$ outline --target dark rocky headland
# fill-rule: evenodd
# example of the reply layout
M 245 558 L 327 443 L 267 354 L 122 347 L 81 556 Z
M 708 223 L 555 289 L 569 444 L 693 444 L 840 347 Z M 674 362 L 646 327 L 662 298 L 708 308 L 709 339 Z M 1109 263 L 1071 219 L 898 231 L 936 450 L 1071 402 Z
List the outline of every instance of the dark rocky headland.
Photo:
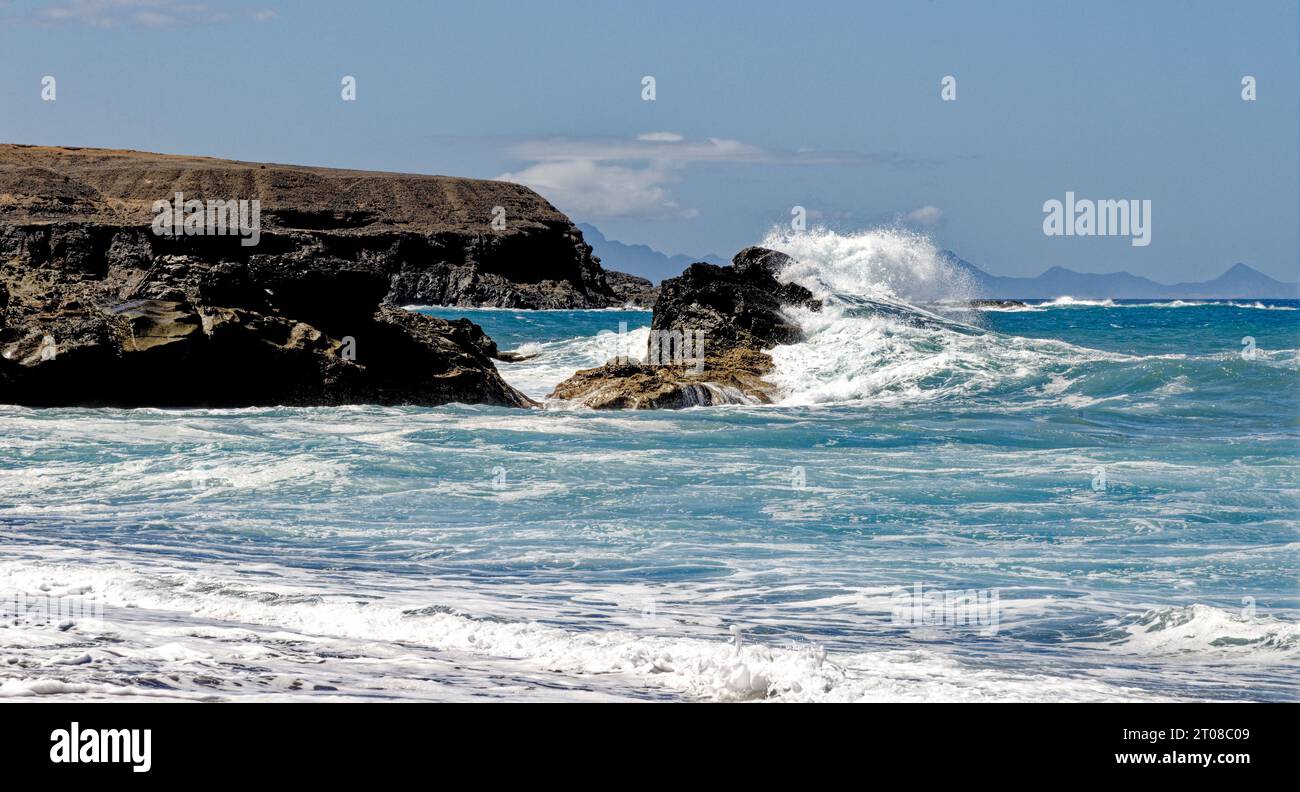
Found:
M 179 406 L 322 405 L 360 403 L 433 405 L 456 402 L 529 407 L 533 402 L 504 382 L 492 363 L 497 346 L 470 320 L 445 321 L 397 308 L 411 303 L 518 308 L 580 308 L 621 306 L 650 283 L 617 273 L 613 286 L 571 222 L 532 190 L 505 182 L 276 165 L 112 150 L 0 145 L 0 403 L 34 405 Z M 239 235 L 157 234 L 154 203 L 179 194 L 202 201 L 259 200 L 260 228 L 255 245 Z
M 802 329 L 788 318 L 784 309 L 798 306 L 820 311 L 821 304 L 807 289 L 796 284 L 779 282 L 776 277 L 791 260 L 785 254 L 760 247 L 748 247 L 736 255 L 730 268 L 695 262 L 678 277 L 663 280 L 655 306 L 645 362 L 617 359 L 597 368 L 580 371 L 558 385 L 550 396 L 598 409 L 638 409 L 675 408 L 737 402 L 770 403 L 774 388 L 761 377 L 772 370 L 772 359 L 763 351 L 777 345 L 797 343 L 803 339 Z M 689 354 L 668 355 L 664 352 L 681 342 Z M 691 340 L 703 339 L 703 352 Z

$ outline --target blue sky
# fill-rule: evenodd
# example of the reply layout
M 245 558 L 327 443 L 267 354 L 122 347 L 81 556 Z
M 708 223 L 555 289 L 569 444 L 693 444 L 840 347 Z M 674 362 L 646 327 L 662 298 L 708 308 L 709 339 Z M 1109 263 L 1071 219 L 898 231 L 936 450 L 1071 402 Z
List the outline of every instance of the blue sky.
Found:
M 534 186 L 577 221 L 592 222 L 610 237 L 675 253 L 730 255 L 805 206 L 811 221 L 843 232 L 903 222 L 998 275 L 1033 275 L 1054 264 L 1094 272 L 1124 269 L 1164 281 L 1205 280 L 1240 260 L 1283 280 L 1300 279 L 1298 124 L 1300 20 L 1294 0 L 1271 2 L 693 2 L 170 2 L 163 0 L 0 1 L 0 141 L 114 147 L 318 165 L 516 179 Z M 1043 202 L 1071 191 L 1084 198 L 1152 200 L 1152 244 L 1136 248 L 1120 237 L 1047 237 L 1042 233 Z M 42 76 L 56 76 L 57 102 L 40 101 Z M 357 102 L 339 98 L 343 75 L 357 78 Z M 1241 101 L 1242 75 L 1256 77 L 1258 100 Z M 940 80 L 956 77 L 957 101 L 941 101 Z M 656 101 L 641 100 L 644 75 L 656 77 Z

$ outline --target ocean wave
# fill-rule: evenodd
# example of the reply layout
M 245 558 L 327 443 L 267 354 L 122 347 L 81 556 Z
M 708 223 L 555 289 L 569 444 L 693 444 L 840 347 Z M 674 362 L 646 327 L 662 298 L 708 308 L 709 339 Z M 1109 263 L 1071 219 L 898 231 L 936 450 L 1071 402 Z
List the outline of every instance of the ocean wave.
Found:
M 915 304 L 915 300 L 938 305 L 968 303 L 971 284 L 967 275 L 951 264 L 926 237 L 891 228 L 843 236 L 821 229 L 805 234 L 771 234 L 763 243 L 795 258 L 780 278 L 802 284 L 824 300 L 822 311 L 793 310 L 789 312 L 805 330 L 805 342 L 770 349 L 776 368 L 769 377 L 781 390 L 783 406 L 870 401 L 878 403 L 922 401 L 994 392 L 1025 391 L 1045 385 L 1051 376 L 1063 374 L 1070 366 L 1117 356 L 1056 341 L 1002 335 L 934 313 Z
M 1051 308 L 1056 307 L 1115 307 L 1116 303 L 1110 299 L 1079 299 L 1068 295 L 1064 295 L 1040 304 L 1043 307 Z
M 1128 309 L 1155 308 L 1160 309 L 1214 307 L 1229 307 L 1241 309 L 1284 311 L 1295 311 L 1298 307 L 1285 305 L 1269 305 L 1260 301 L 1250 302 L 1204 300 L 1182 300 L 1176 299 L 1161 301 L 1131 302 L 1117 302 L 1113 299 L 1088 299 L 1076 298 L 1066 295 L 1049 300 L 1035 301 L 1026 301 L 1024 305 L 983 305 L 973 306 L 974 310 L 986 312 L 1039 312 L 1056 308 L 1111 308 Z
M 40 629 L 22 626 L 6 635 L 3 650 L 16 660 L 0 665 L 0 696 L 139 692 L 139 679 L 113 673 L 117 667 L 169 670 L 174 681 L 201 673 L 208 695 L 240 696 L 266 692 L 244 680 L 253 664 L 262 682 L 313 676 L 312 667 L 360 656 L 368 666 L 421 647 L 454 655 L 512 661 L 519 668 L 561 673 L 599 687 L 603 678 L 624 689 L 631 683 L 687 698 L 720 701 L 856 701 L 1109 700 L 1157 698 L 1152 694 L 1104 680 L 970 666 L 943 652 L 924 648 L 834 654 L 813 643 L 777 646 L 750 639 L 742 631 L 721 629 L 717 640 L 616 630 L 573 631 L 545 624 L 472 616 L 458 610 L 400 598 L 318 593 L 250 585 L 203 574 L 146 574 L 87 566 L 14 563 L 0 564 L 0 578 L 35 591 L 59 590 L 75 579 L 84 595 L 100 597 L 108 607 L 104 624 L 85 623 L 57 633 L 62 648 L 55 650 L 46 638 L 24 642 L 43 646 L 40 662 L 29 662 L 18 633 Z M 388 684 L 399 690 L 403 680 L 369 677 L 365 695 L 374 696 Z M 413 660 L 402 673 L 427 676 L 433 662 Z M 173 634 L 177 613 L 194 626 Z M 302 683 L 275 691 L 285 695 L 303 688 Z M 364 695 L 361 691 L 340 690 L 339 695 Z M 102 640 L 111 637 L 111 652 Z
M 1235 302 L 1231 300 L 1190 300 L 1174 299 L 1143 302 L 1117 302 L 1113 299 L 1077 299 L 1064 294 L 1063 297 L 1041 300 L 1022 300 L 1022 304 L 973 304 L 959 300 L 944 300 L 939 305 L 947 310 L 962 311 L 976 311 L 984 313 L 1039 313 L 1057 308 L 1244 308 L 1257 311 L 1297 311 L 1296 306 L 1270 306 L 1257 300 L 1253 303 Z
M 924 237 L 896 230 L 881 230 L 841 236 L 821 229 L 805 234 L 772 233 L 763 243 L 795 257 L 780 278 L 807 286 L 825 302 L 822 311 L 790 310 L 807 335 L 803 342 L 769 349 L 776 365 L 769 377 L 782 391 L 781 405 L 870 403 L 883 405 L 969 398 L 997 398 L 1005 409 L 1050 402 L 1075 409 L 1111 401 L 1131 405 L 1146 396 L 1158 400 L 1195 391 L 1197 383 L 1188 379 L 1188 365 L 1217 381 L 1237 375 L 1221 366 L 1200 366 L 1200 362 L 1229 362 L 1240 356 L 1236 347 L 1220 352 L 1143 355 L 1099 350 L 1058 340 L 1008 335 L 957 320 L 970 305 L 968 277 Z M 1126 308 L 1138 305 L 1063 296 L 1042 303 L 988 308 L 997 311 L 1039 311 L 1081 308 Z M 1255 359 L 1272 368 L 1293 368 L 1295 355 L 1289 350 L 1256 350 Z M 1160 306 L 1191 307 L 1206 303 L 1174 301 Z M 1271 308 L 1258 302 L 1244 307 Z
M 644 356 L 649 338 L 649 326 L 628 329 L 626 333 L 603 331 L 593 336 L 582 336 L 541 343 L 528 342 L 511 351 L 529 358 L 513 363 L 500 362 L 496 364 L 503 378 L 511 385 L 532 398 L 541 401 L 561 382 L 579 370 L 597 367 L 616 357 L 622 356 L 632 360 L 640 360 Z
M 926 236 L 899 229 L 879 229 L 844 235 L 820 228 L 807 232 L 793 233 L 782 231 L 771 231 L 760 244 L 791 256 L 794 261 L 780 276 L 782 280 L 800 283 L 822 299 L 835 299 L 836 295 L 856 295 L 881 300 L 901 301 L 915 306 L 918 302 L 967 301 L 974 295 L 974 283 L 968 273 L 952 265 Z
M 784 405 L 850 402 L 869 399 L 877 401 L 915 401 L 957 396 L 1010 385 L 1016 380 L 1026 387 L 1056 361 L 1049 354 L 1032 349 L 1032 345 L 1017 347 L 999 343 L 1003 339 L 965 335 L 940 327 L 915 327 L 884 316 L 855 316 L 828 304 L 820 313 L 805 312 L 796 314 L 808 336 L 803 343 L 770 349 L 776 367 L 769 378 L 782 390 Z
M 1188 606 L 1155 608 L 1117 621 L 1114 632 L 1118 635 L 1115 645 L 1126 650 L 1150 654 L 1191 654 L 1256 655 L 1265 653 L 1300 658 L 1300 626 L 1265 615 L 1254 614 L 1251 609 L 1237 612 L 1202 604 L 1193 604 Z
M 1226 304 L 1232 307 L 1249 309 L 1264 310 L 1291 311 L 1299 310 L 1294 306 L 1272 305 L 1267 305 L 1257 301 L 1253 303 L 1245 303 L 1231 302 Z
M 1177 300 L 1138 302 L 1124 302 L 1118 303 L 1113 300 L 1076 300 L 1070 297 L 1061 297 L 1042 303 L 1037 306 L 1042 308 L 1061 307 L 1098 307 L 1131 309 L 1136 308 L 1161 308 L 1231 307 L 1240 309 L 1294 311 L 1297 307 L 1282 305 L 1269 305 L 1259 301 L 1248 303 L 1232 301 L 1217 301 Z
M 1025 304 L 1023 305 L 988 305 L 968 306 L 973 310 L 982 312 L 1005 313 L 1043 312 L 1049 309 L 1039 305 Z

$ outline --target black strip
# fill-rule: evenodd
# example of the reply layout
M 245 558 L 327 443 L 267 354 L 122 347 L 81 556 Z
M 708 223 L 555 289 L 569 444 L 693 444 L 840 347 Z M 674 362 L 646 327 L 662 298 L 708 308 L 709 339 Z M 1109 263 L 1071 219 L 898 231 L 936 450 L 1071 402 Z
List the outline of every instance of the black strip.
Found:
M 1286 777 L 1294 766 L 1296 709 L 1287 704 L 873 705 L 810 708 L 760 704 L 697 706 L 688 714 L 684 706 L 607 705 L 515 706 L 344 704 L 117 704 L 0 703 L 0 736 L 7 777 L 82 781 L 111 776 L 130 785 L 181 781 L 211 783 L 277 780 L 334 783 L 346 777 L 382 778 L 398 772 L 437 788 L 465 774 L 496 784 L 515 778 L 548 785 L 542 777 L 563 766 L 563 776 L 620 783 L 607 775 L 612 761 L 638 780 L 695 786 L 704 777 L 744 778 L 777 764 L 796 777 L 846 771 L 861 779 L 953 777 L 996 784 L 1015 777 L 1050 785 L 1081 780 L 1186 777 Z M 84 737 L 86 729 L 150 729 L 150 772 L 134 774 L 131 764 L 51 763 L 52 733 L 76 721 Z M 1120 763 L 1116 754 L 1153 756 L 1155 764 Z M 1175 760 L 1193 754 L 1212 754 L 1213 764 Z M 1248 762 L 1225 763 L 1227 756 L 1248 755 Z

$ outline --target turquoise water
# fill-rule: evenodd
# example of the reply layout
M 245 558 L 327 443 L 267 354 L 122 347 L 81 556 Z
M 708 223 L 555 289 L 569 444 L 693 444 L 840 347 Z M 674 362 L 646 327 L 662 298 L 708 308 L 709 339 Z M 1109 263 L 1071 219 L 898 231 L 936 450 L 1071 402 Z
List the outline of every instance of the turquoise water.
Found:
M 606 414 L 552 403 L 534 412 L 485 407 L 208 410 L 0 410 L 0 588 L 100 600 L 106 611 L 63 630 L 34 623 L 0 632 L 0 694 L 246 698 L 671 698 L 811 700 L 1293 699 L 1300 652 L 1297 453 L 1300 439 L 1300 302 L 1048 304 L 1007 311 L 965 311 L 944 303 L 874 305 L 847 299 L 804 321 L 809 342 L 773 351 L 782 403 Z M 624 322 L 631 347 L 645 342 L 646 312 L 425 311 L 474 319 L 502 346 L 536 355 L 501 371 L 537 399 L 571 371 L 603 361 Z M 948 594 L 996 604 L 957 624 L 951 607 L 914 619 L 917 587 L 932 605 Z

